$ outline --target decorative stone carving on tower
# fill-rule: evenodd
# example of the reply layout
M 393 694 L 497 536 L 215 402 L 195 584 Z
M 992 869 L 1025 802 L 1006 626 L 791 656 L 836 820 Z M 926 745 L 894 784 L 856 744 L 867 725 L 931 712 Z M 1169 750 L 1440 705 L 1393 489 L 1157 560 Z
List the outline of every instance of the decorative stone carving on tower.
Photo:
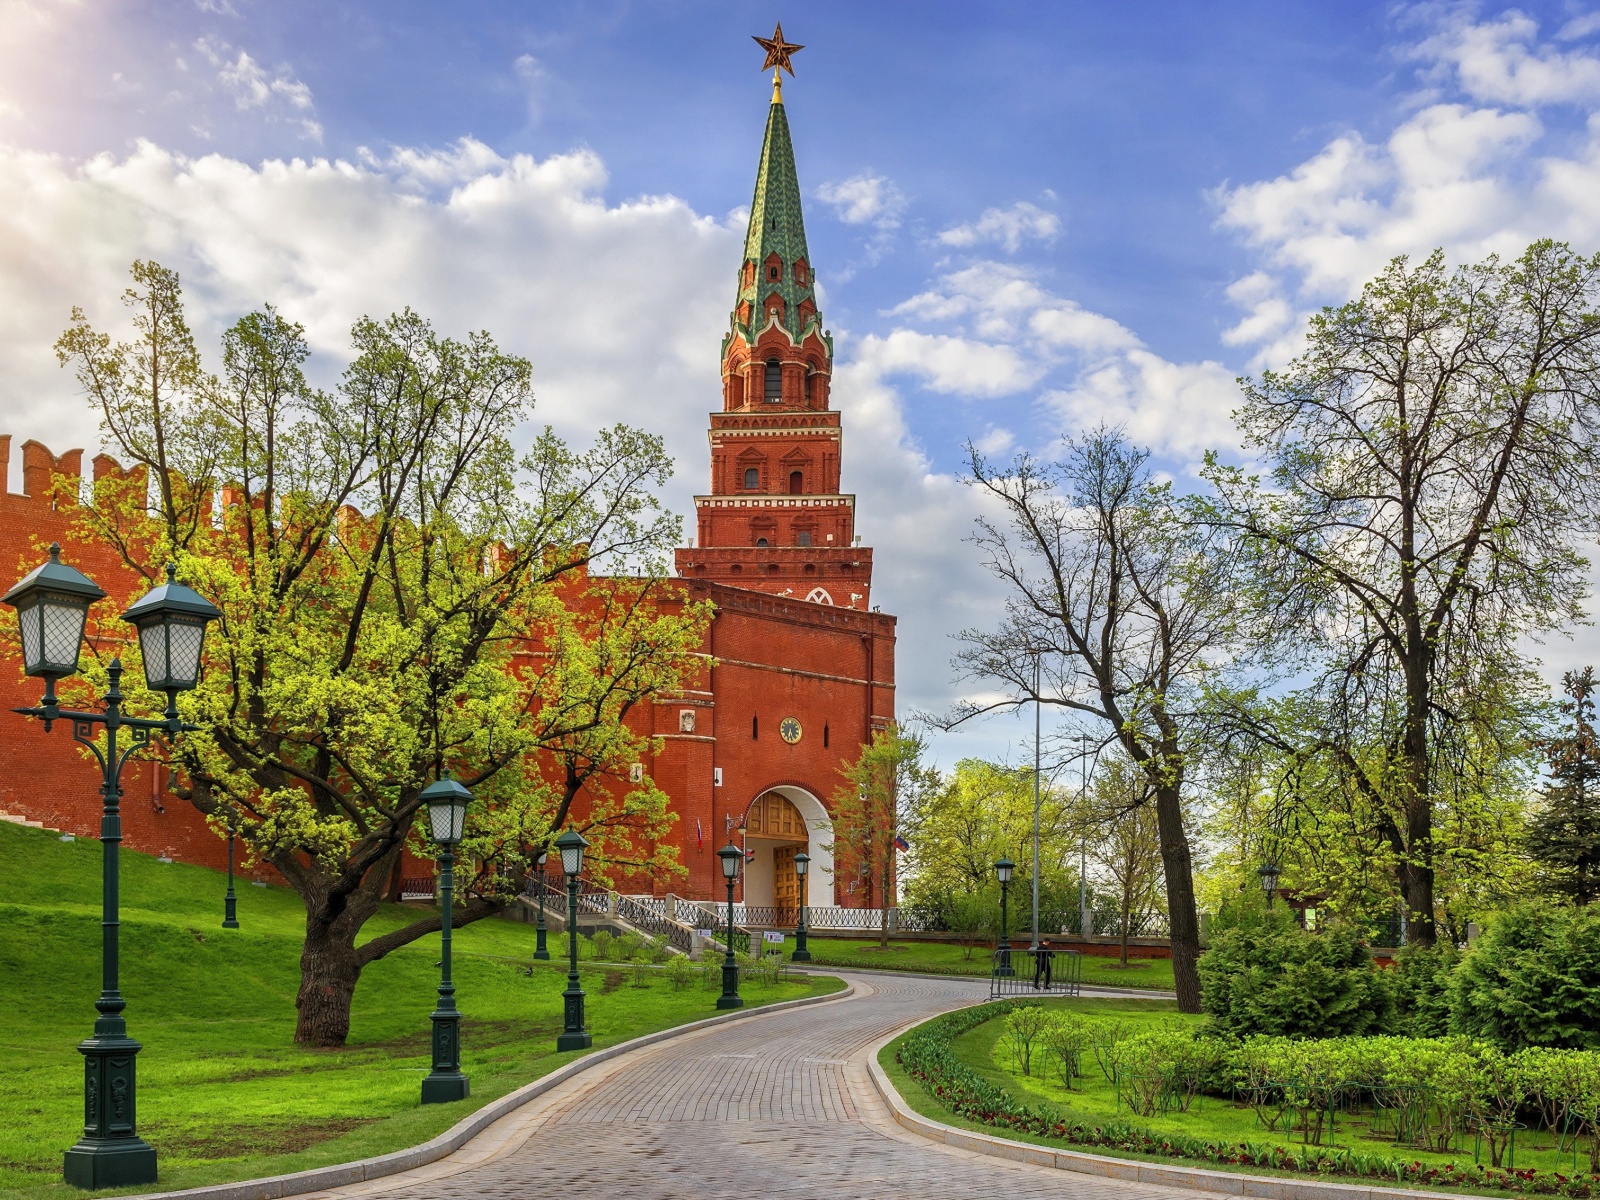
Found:
M 829 408 L 834 343 L 818 312 L 814 274 L 805 241 L 800 191 L 778 68 L 793 70 L 788 57 L 802 48 L 784 41 L 780 25 L 772 39 L 756 39 L 767 51 L 767 66 L 774 67 L 773 90 L 730 327 L 722 346 L 723 411 L 710 414 L 711 494 L 696 497 L 696 543 L 676 553 L 678 574 L 840 607 L 867 609 L 870 595 L 871 551 L 855 545 L 855 496 L 839 492 L 842 431 L 838 413 Z

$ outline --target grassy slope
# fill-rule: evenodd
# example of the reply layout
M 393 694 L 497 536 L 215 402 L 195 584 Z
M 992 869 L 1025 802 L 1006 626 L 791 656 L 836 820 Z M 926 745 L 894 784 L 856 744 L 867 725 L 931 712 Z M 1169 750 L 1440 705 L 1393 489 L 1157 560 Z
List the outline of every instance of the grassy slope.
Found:
M 473 1079 L 471 1100 L 421 1108 L 419 1083 L 429 1066 L 429 1022 L 438 980 L 439 937 L 426 938 L 366 968 L 356 995 L 349 1046 L 340 1051 L 306 1051 L 291 1044 L 303 910 L 296 895 L 280 888 L 239 888 L 239 932 L 220 929 L 224 881 L 219 872 L 123 854 L 122 977 L 130 1033 L 145 1046 L 139 1058 L 139 1130 L 160 1152 L 161 1187 L 178 1188 L 314 1167 L 402 1148 L 435 1135 L 475 1108 L 570 1060 L 553 1052 L 566 976 L 561 963 L 531 965 L 532 928 L 490 919 L 460 930 L 455 940 L 457 999 L 463 1011 L 463 1067 Z M 99 981 L 99 845 L 0 822 L 0 1198 L 80 1195 L 59 1182 L 61 1153 L 80 1133 L 82 1059 L 74 1047 L 91 1030 Z M 597 1047 L 714 1014 L 714 993 L 695 986 L 677 992 L 653 972 L 641 989 L 626 968 L 586 968 L 589 1022 Z M 759 1004 L 836 990 L 840 982 L 824 978 L 769 987 L 745 984 L 748 1002 Z M 403 924 L 415 913 L 392 905 L 368 925 L 369 936 Z
M 1033 1076 L 1022 1077 L 998 1043 L 1003 1033 L 1001 1021 L 989 1021 L 958 1037 L 952 1046 L 959 1059 L 977 1073 L 1003 1086 L 1025 1104 L 1054 1106 L 1069 1118 L 1091 1122 L 1120 1121 L 1159 1132 L 1225 1141 L 1299 1145 L 1299 1135 L 1270 1131 L 1258 1123 L 1250 1107 L 1214 1097 L 1197 1097 L 1190 1112 L 1140 1117 L 1117 1105 L 1114 1088 L 1106 1082 L 1089 1055 L 1083 1065 L 1085 1073 L 1070 1092 L 1060 1085 L 1060 1076 L 1042 1076 L 1036 1059 Z M 1003 1132 L 955 1116 L 904 1071 L 894 1056 L 903 1036 L 887 1045 L 878 1059 L 911 1108 L 923 1115 L 959 1127 L 1043 1145 L 1075 1148 L 1056 1139 Z M 1083 999 L 1047 1001 L 1093 1017 L 1111 1017 L 1136 1025 L 1175 1023 L 1198 1029 L 1204 1018 L 1179 1014 L 1173 1001 Z M 1470 1138 L 1463 1154 L 1439 1154 L 1368 1137 L 1365 1114 L 1353 1118 L 1341 1115 L 1334 1144 L 1371 1153 L 1431 1163 L 1472 1163 Z M 1517 1166 L 1572 1171 L 1571 1150 L 1559 1159 L 1550 1148 L 1550 1138 L 1541 1131 L 1518 1136 Z M 1257 1167 L 1240 1168 L 1139 1155 L 1096 1147 L 1089 1153 L 1257 1174 L 1280 1174 Z
M 808 943 L 815 963 L 832 966 L 902 970 L 987 977 L 990 972 L 990 950 L 980 946 L 968 957 L 964 947 L 953 943 L 891 940 L 889 951 L 880 950 L 876 939 L 812 938 Z M 1115 959 L 1082 955 L 1083 982 L 1092 985 L 1163 989 L 1173 989 L 1172 965 L 1169 959 L 1132 960 L 1125 969 Z M 1016 965 L 1031 972 L 1031 962 L 1025 959 Z

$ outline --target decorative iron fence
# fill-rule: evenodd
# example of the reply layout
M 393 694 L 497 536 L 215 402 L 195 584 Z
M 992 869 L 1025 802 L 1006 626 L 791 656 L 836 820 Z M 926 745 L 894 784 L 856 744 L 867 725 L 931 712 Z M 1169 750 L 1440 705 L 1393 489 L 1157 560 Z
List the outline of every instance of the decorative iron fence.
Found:
M 690 929 L 666 917 L 664 911 L 658 913 L 635 897 L 617 896 L 616 901 L 617 916 L 641 931 L 655 937 L 665 938 L 673 947 L 686 954 L 692 949 L 693 936 Z
M 1080 952 L 1069 950 L 1011 948 L 994 950 L 992 957 L 990 999 L 1011 996 L 1038 995 L 1078 995 L 1080 991 L 1082 957 Z
M 423 877 L 402 877 L 400 883 L 400 897 L 401 901 L 414 900 L 433 900 L 436 893 L 436 880 L 432 875 Z

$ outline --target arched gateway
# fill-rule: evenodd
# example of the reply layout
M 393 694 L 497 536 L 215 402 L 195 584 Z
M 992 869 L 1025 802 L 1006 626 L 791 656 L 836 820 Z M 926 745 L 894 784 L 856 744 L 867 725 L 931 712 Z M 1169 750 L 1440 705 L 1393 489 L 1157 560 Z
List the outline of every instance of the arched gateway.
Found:
M 749 805 L 743 821 L 744 842 L 748 853 L 744 879 L 744 900 L 747 905 L 775 907 L 780 910 L 780 923 L 789 920 L 800 904 L 799 882 L 794 867 L 795 855 L 803 850 L 811 860 L 807 878 L 805 903 L 813 907 L 833 904 L 833 865 L 831 824 L 820 800 L 813 793 L 797 785 L 783 784 L 764 789 Z

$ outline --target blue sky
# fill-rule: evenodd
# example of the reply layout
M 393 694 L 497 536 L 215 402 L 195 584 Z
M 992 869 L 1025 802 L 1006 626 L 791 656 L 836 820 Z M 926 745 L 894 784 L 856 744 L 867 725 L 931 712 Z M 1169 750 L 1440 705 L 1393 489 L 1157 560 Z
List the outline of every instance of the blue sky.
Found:
M 1456 260 L 1515 250 L 1545 233 L 1600 247 L 1600 5 L 1110 4 L 325 3 L 245 0 L 0 0 L 0 430 L 62 447 L 96 444 L 95 426 L 48 349 L 74 302 L 114 329 L 122 274 L 134 256 L 155 257 L 182 271 L 203 345 L 239 313 L 270 300 L 309 327 L 324 379 L 336 377 L 353 317 L 411 304 L 451 331 L 483 327 L 534 361 L 544 417 L 575 438 L 602 421 L 626 419 L 664 432 L 680 463 L 672 500 L 685 513 L 706 472 L 705 414 L 717 401 L 717 348 L 729 305 L 769 90 L 751 37 L 783 18 L 800 77 L 785 85 L 825 316 L 839 340 L 838 402 L 846 417 L 846 487 L 861 494 L 862 531 L 879 555 L 875 599 L 902 617 L 901 709 L 940 708 L 967 691 L 947 670 L 949 635 L 992 614 L 996 595 L 962 540 L 974 513 L 958 476 L 963 442 L 1039 449 L 1097 419 L 1124 423 L 1180 481 L 1207 446 L 1228 450 L 1235 377 L 1291 355 L 1306 312 L 1346 297 L 1389 256 L 1444 246 Z M 940 740 L 940 758 L 1014 750 L 1019 722 Z

